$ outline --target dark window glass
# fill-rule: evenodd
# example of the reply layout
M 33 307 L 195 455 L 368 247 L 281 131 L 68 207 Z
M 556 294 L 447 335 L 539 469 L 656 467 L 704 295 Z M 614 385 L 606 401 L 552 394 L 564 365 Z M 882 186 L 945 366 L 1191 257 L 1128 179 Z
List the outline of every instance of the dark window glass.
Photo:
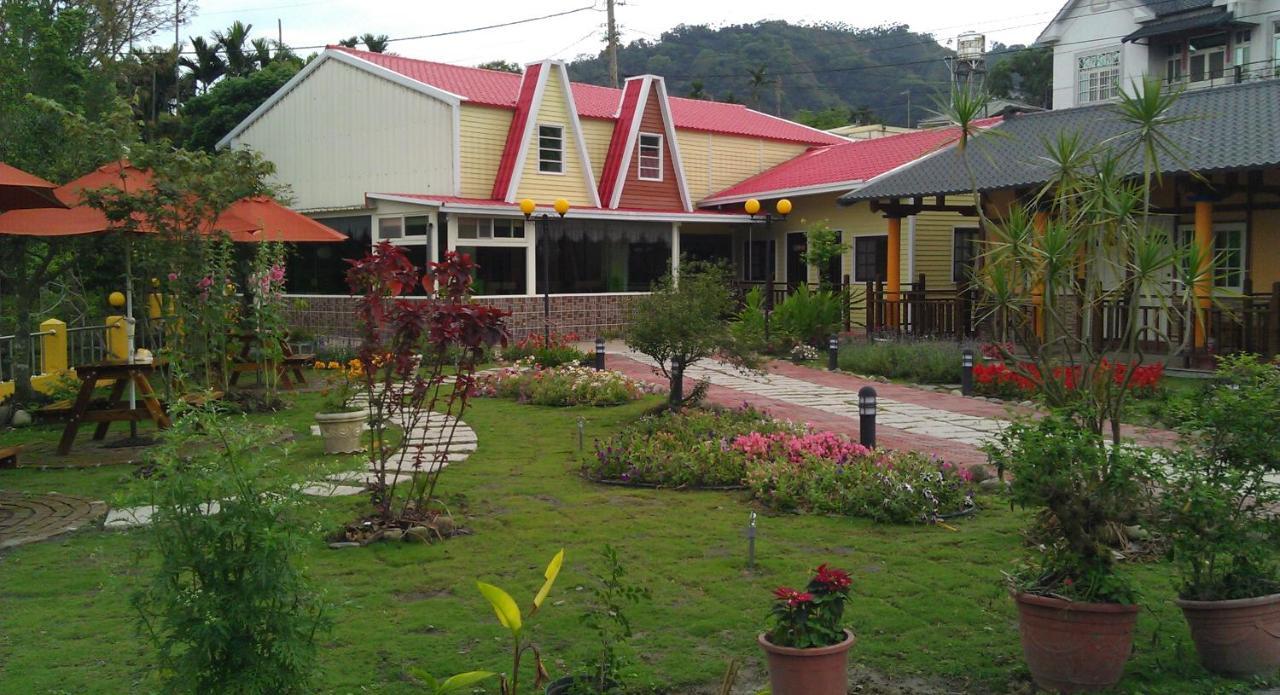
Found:
M 430 218 L 427 216 L 410 216 L 405 218 L 404 223 L 404 232 L 405 236 L 425 236 L 429 233 L 430 227 Z
M 743 243 L 743 256 L 744 280 L 751 282 L 763 282 L 775 278 L 776 257 L 775 252 L 775 242 L 771 240 L 754 240 Z
M 550 292 L 566 294 L 577 293 L 634 292 L 649 291 L 653 283 L 669 272 L 671 260 L 671 229 L 670 224 L 569 219 L 548 221 L 544 234 L 545 242 L 539 242 L 540 252 L 550 245 L 549 266 Z M 539 258 L 539 271 L 543 267 Z
M 682 259 L 689 261 L 699 262 L 732 264 L 732 237 L 728 234 L 698 234 L 682 233 L 680 239 L 680 250 Z
M 488 246 L 458 246 L 456 251 L 471 255 L 477 265 L 474 288 L 475 295 L 502 295 L 525 294 L 527 277 L 526 268 L 526 247 Z
M 887 236 L 865 236 L 854 238 L 854 282 L 868 282 L 883 281 L 887 273 Z
M 953 253 L 952 276 L 953 281 L 959 283 L 966 283 L 970 281 L 976 268 L 978 232 L 976 228 L 954 229 L 953 242 Z
M 370 215 L 332 218 L 318 218 L 317 221 L 347 236 L 347 241 L 339 243 L 322 243 L 292 244 L 287 263 L 286 285 L 288 292 L 298 294 L 349 294 L 344 274 L 349 266 L 344 260 L 364 258 L 371 250 L 371 227 L 372 221 Z
M 539 126 L 539 171 L 550 173 L 563 173 L 563 129 L 559 126 L 545 126 Z

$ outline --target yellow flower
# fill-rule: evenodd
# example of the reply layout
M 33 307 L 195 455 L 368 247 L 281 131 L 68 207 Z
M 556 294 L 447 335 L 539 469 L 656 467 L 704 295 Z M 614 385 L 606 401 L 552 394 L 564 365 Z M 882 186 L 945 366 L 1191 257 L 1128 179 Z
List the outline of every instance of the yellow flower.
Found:
M 314 369 L 321 370 L 325 369 L 326 366 L 324 361 L 318 360 L 314 362 L 313 367 Z
M 334 361 L 330 361 L 327 368 L 336 370 L 341 368 L 341 366 L 338 362 Z

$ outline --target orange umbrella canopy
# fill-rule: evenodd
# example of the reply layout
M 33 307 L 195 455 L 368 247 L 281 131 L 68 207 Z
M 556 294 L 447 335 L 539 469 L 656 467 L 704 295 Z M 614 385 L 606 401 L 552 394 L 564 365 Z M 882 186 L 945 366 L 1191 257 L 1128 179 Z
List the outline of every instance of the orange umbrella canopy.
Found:
M 56 185 L 22 170 L 0 162 L 0 211 L 36 208 L 60 208 L 66 206 L 54 194 Z
M 107 164 L 52 191 L 70 209 L 35 209 L 13 210 L 0 214 L 0 235 L 14 235 L 51 237 L 96 234 L 120 229 L 99 210 L 83 204 L 83 190 L 113 187 L 127 192 L 145 190 L 152 186 L 152 174 L 123 161 Z M 286 242 L 341 242 L 347 240 L 345 236 L 264 196 L 239 199 L 220 215 L 214 225 L 215 229 L 227 232 L 235 242 L 281 241 Z M 135 220 L 134 231 L 146 233 L 155 231 L 147 228 L 142 220 Z

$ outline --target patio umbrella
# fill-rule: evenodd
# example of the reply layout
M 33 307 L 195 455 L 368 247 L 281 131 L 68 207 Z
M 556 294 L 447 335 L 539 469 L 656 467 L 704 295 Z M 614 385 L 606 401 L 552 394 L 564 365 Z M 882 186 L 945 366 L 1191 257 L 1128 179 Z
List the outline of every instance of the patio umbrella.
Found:
M 56 185 L 0 161 L 0 211 L 36 208 L 63 208 L 67 207 L 55 194 Z
M 102 211 L 83 204 L 82 193 L 85 189 L 119 188 L 127 192 L 146 190 L 153 182 L 150 172 L 132 166 L 126 160 L 105 165 L 53 190 L 56 199 L 66 204 L 66 209 L 21 209 L 0 213 L 0 235 L 51 237 L 90 235 L 121 231 L 145 234 L 156 233 L 139 219 L 124 227 L 110 221 Z M 347 240 L 345 236 L 264 196 L 235 200 L 215 221 L 214 230 L 228 233 L 234 243 L 249 243 L 266 241 L 295 242 L 341 242 Z M 130 234 L 126 239 L 125 258 L 127 361 L 133 363 L 135 350 Z M 136 395 L 130 382 L 129 397 L 131 410 L 136 407 Z

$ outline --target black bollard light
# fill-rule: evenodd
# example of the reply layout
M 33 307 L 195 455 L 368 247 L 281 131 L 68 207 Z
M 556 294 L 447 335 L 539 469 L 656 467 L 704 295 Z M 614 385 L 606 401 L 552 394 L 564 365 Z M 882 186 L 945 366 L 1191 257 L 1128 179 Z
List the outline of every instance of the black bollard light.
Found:
M 829 337 L 828 344 L 828 367 L 830 371 L 836 371 L 838 368 L 838 352 L 839 346 L 837 336 L 833 334 Z
M 605 342 L 603 338 L 597 337 L 595 340 L 595 369 L 600 370 L 605 370 Z
M 964 396 L 971 396 L 973 392 L 973 379 L 974 353 L 971 348 L 965 348 L 962 352 L 962 358 L 961 391 Z
M 866 386 L 860 389 L 858 393 L 858 407 L 860 419 L 860 442 L 865 448 L 872 449 L 876 448 L 876 427 L 877 395 L 874 387 Z

